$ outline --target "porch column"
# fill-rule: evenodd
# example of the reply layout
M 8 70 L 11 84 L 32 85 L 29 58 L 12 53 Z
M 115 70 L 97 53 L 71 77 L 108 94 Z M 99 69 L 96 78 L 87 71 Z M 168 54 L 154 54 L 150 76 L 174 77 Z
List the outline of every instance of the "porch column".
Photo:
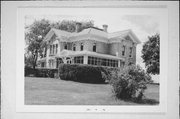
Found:
M 84 55 L 83 64 L 88 64 L 88 56 L 86 55 Z
M 121 61 L 122 60 L 118 60 L 118 67 L 120 67 Z

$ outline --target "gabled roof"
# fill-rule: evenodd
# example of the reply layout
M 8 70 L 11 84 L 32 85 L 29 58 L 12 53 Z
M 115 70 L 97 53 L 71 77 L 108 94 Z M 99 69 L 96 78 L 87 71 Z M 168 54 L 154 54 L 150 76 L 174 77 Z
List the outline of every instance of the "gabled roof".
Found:
M 129 30 L 120 31 L 111 33 L 108 34 L 108 37 L 109 39 L 114 38 L 120 38 L 124 39 L 126 36 L 130 36 L 132 38 L 133 42 L 138 43 L 136 44 L 142 43 L 140 41 L 131 29 L 127 29 Z
M 85 29 L 80 32 L 77 33 L 75 32 L 72 33 L 65 31 L 53 28 L 49 31 L 45 38 L 45 40 L 48 40 L 49 36 L 54 33 L 58 38 L 66 37 L 68 41 L 74 40 L 72 39 L 75 37 L 77 37 L 83 35 L 89 35 L 87 34 L 97 36 L 108 39 L 117 38 L 122 38 L 122 39 L 129 35 L 135 43 L 139 44 L 140 42 L 140 41 L 137 37 L 133 32 L 133 31 L 129 29 L 127 30 L 121 31 L 110 33 L 108 33 L 104 31 L 97 29 L 93 27 L 92 27 Z M 109 40 L 110 42 L 112 41 L 110 40 Z

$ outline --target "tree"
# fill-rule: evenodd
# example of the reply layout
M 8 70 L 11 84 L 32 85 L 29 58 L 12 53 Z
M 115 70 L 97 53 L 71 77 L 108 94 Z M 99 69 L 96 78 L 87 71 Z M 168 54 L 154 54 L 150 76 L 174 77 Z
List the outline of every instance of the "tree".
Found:
M 156 34 L 147 38 L 149 39 L 148 41 L 144 43 L 142 51 L 142 56 L 141 56 L 143 59 L 143 63 L 144 61 L 146 68 L 147 66 L 147 73 L 154 74 L 159 74 L 159 70 L 160 66 L 159 61 L 159 57 L 160 51 L 159 53 L 160 47 L 160 35 L 158 34 Z
M 35 69 L 38 56 L 39 55 L 41 55 L 43 50 L 42 47 L 43 40 L 46 35 L 50 30 L 51 29 L 50 22 L 47 20 L 43 19 L 39 21 L 34 21 L 32 25 L 26 27 L 26 31 L 27 31 L 25 34 L 25 39 L 28 46 L 27 49 L 27 54 L 30 54 L 28 55 L 30 56 L 26 57 L 27 61 L 32 61 L 30 62 L 32 65 L 33 69 Z M 28 59 L 29 58 L 31 59 Z
M 76 28 L 76 25 L 77 21 L 69 20 L 62 20 L 64 21 L 59 21 L 55 23 L 52 23 L 51 27 L 62 30 L 69 32 L 75 32 Z M 82 21 L 80 22 L 81 24 L 79 30 L 79 32 L 82 31 L 82 30 L 87 28 L 90 27 L 94 26 L 94 22 L 91 20 L 89 21 L 85 21 L 87 22 Z
M 42 56 L 43 49 L 46 48 L 46 45 L 43 40 L 46 35 L 50 30 L 52 28 L 54 28 L 67 31 L 68 32 L 75 32 L 76 24 L 78 22 L 71 20 L 65 20 L 53 23 L 52 24 L 49 20 L 43 19 L 42 20 L 36 21 L 35 21 L 30 25 L 25 27 L 26 30 L 25 34 L 25 38 L 27 46 L 25 58 L 25 62 L 27 65 L 25 66 L 30 66 L 30 65 L 35 69 L 37 62 L 38 56 Z M 80 31 L 88 27 L 94 26 L 93 21 L 89 21 L 85 22 L 81 22 Z

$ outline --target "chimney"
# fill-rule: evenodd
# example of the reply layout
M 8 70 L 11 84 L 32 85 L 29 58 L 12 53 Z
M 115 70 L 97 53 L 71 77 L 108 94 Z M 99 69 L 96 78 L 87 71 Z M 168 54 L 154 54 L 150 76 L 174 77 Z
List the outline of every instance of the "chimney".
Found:
M 104 24 L 103 27 L 103 31 L 107 32 L 108 25 Z
M 75 32 L 79 32 L 80 30 L 81 23 L 80 22 L 76 22 L 76 25 Z

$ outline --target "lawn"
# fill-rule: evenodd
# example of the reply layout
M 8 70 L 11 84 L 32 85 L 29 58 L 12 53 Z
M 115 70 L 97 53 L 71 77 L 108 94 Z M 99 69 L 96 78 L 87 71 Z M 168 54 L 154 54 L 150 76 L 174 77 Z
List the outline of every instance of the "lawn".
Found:
M 107 84 L 92 84 L 75 82 L 71 81 L 67 81 L 51 78 L 43 78 L 29 77 L 25 77 L 25 104 L 30 105 L 141 105 L 138 103 L 136 103 L 129 101 L 118 100 L 113 96 L 112 89 L 111 85 Z M 159 86 L 157 85 L 148 85 L 148 88 L 145 93 L 146 99 L 140 104 L 158 104 L 159 96 Z

